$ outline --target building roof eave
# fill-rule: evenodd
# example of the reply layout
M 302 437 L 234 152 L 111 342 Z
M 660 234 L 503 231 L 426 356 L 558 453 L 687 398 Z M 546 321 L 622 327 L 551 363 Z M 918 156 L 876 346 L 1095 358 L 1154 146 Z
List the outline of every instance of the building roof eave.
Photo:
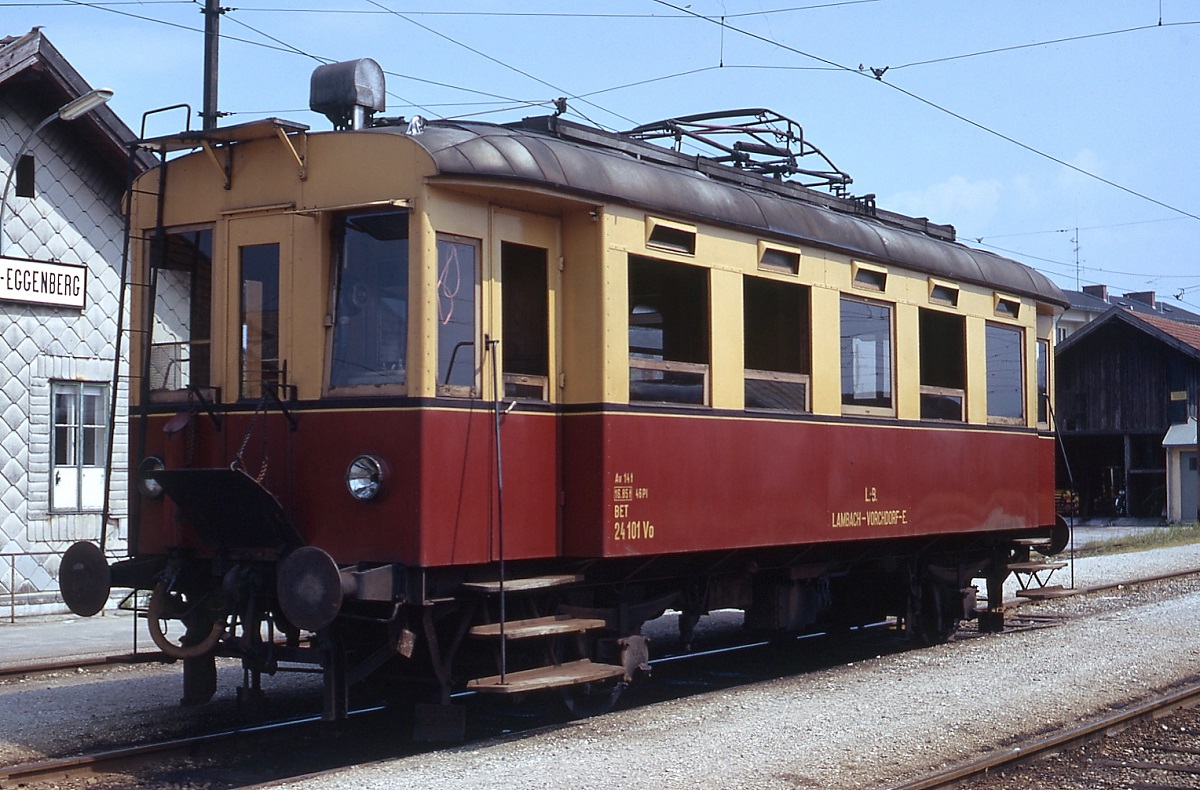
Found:
M 1096 332 L 1114 322 L 1121 322 L 1148 335 L 1194 360 L 1200 361 L 1200 345 L 1195 345 L 1171 334 L 1158 324 L 1177 324 L 1181 327 L 1189 327 L 1193 325 L 1152 316 L 1145 316 L 1123 307 L 1114 306 L 1098 318 L 1090 322 L 1057 345 L 1057 354 L 1069 353 Z
M 38 27 L 21 36 L 0 39 L 0 90 L 11 84 L 27 81 L 36 81 L 53 92 L 55 101 L 61 105 L 89 92 L 92 88 L 42 33 Z M 137 137 L 109 106 L 103 105 L 76 120 L 76 127 L 97 144 L 109 168 L 124 180 L 129 164 L 129 148 Z M 153 157 L 139 150 L 134 157 L 134 167 L 138 173 L 155 165 Z

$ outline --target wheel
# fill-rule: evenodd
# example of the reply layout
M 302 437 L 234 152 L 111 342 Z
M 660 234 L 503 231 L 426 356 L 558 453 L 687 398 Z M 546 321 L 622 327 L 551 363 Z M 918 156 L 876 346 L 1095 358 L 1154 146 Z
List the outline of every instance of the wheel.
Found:
M 225 618 L 209 595 L 197 601 L 181 592 L 168 589 L 165 582 L 160 582 L 151 594 L 147 612 L 148 628 L 151 638 L 163 653 L 174 659 L 191 659 L 203 656 L 211 652 L 225 631 Z
M 933 579 L 927 578 L 910 596 L 908 619 L 908 635 L 916 644 L 927 645 L 941 644 L 950 641 L 958 627 L 958 616 L 952 601 L 949 597 L 949 592 L 945 586 L 937 584 Z
M 557 690 L 558 699 L 565 712 L 572 718 L 581 719 L 603 714 L 612 711 L 628 683 L 619 677 L 606 680 L 564 687 Z M 617 660 L 615 656 L 602 654 L 609 653 L 621 642 L 603 641 L 591 635 L 579 635 L 574 639 L 562 640 L 572 645 L 560 644 L 556 650 L 556 663 L 562 663 L 565 651 L 572 658 L 580 658 L 611 663 Z

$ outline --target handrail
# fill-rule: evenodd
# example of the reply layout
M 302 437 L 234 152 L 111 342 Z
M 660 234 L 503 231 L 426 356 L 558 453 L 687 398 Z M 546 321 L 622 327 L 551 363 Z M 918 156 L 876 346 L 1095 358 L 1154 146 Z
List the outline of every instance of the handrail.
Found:
M 7 593 L 0 593 L 0 599 L 8 597 L 9 620 L 11 624 L 16 622 L 17 591 L 16 568 L 17 561 L 22 558 L 40 558 L 57 557 L 61 559 L 63 552 L 59 551 L 29 551 L 25 552 L 0 552 L 0 562 L 7 562 Z M 108 554 L 109 561 L 119 559 L 118 555 Z M 57 593 L 57 591 L 37 591 L 44 593 L 52 592 Z M 43 567 L 43 562 L 38 564 Z M 19 593 L 25 595 L 29 593 Z

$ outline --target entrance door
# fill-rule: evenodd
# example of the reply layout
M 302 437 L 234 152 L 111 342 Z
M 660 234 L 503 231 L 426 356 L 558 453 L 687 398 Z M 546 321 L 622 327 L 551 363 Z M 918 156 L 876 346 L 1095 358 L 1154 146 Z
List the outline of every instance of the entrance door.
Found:
M 292 293 L 291 272 L 290 218 L 269 215 L 232 219 L 228 225 L 226 315 L 226 329 L 225 400 L 257 400 L 263 397 L 263 391 L 286 383 L 287 329 L 288 307 L 283 295 Z
M 494 208 L 492 216 L 490 319 L 491 337 L 499 339 L 497 358 L 505 411 L 501 426 L 504 482 L 504 551 L 506 558 L 550 556 L 560 553 L 560 497 L 559 418 L 551 406 L 558 402 L 559 340 L 558 300 L 559 284 L 559 227 L 556 219 Z M 499 559 L 498 522 L 492 538 L 492 558 Z

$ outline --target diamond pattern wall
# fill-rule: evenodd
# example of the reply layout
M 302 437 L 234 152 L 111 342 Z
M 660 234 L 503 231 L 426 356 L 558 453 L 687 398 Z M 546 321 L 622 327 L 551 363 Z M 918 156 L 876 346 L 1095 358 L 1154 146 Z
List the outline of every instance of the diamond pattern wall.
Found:
M 57 591 L 58 556 L 75 540 L 100 537 L 100 513 L 55 512 L 50 508 L 52 435 L 51 386 L 55 380 L 107 383 L 112 381 L 123 229 L 120 200 L 122 187 L 95 161 L 95 154 L 70 137 L 59 120 L 44 128 L 30 149 L 36 164 L 37 197 L 10 197 L 0 234 L 0 255 L 88 265 L 86 307 L 80 310 L 0 302 L 0 486 L 0 603 L 6 608 L 15 595 L 18 610 L 46 612 L 45 604 Z M 30 107 L 23 92 L 13 90 L 0 95 L 0 184 L 6 178 L 17 150 L 41 118 L 42 108 Z M 128 357 L 121 360 L 110 515 L 116 525 L 126 522 L 127 451 L 125 427 Z M 124 530 L 109 524 L 109 554 L 122 555 Z

